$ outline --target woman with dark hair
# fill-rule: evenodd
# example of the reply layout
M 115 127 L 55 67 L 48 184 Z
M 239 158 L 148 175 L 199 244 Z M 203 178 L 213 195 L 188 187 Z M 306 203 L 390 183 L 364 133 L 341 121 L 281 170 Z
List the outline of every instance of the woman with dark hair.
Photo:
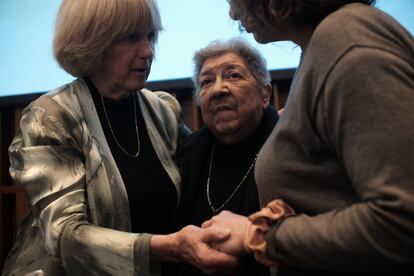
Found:
M 145 89 L 152 62 L 158 34 L 162 27 L 157 5 L 154 0 L 63 0 L 58 14 L 54 39 L 54 54 L 61 67 L 78 79 L 41 96 L 24 110 L 19 130 L 9 149 L 11 163 L 10 172 L 12 177 L 23 186 L 32 207 L 20 227 L 16 242 L 5 264 L 3 275 L 153 275 L 159 273 L 159 261 L 187 261 L 206 271 L 214 271 L 214 265 L 231 264 L 236 262 L 235 258 L 216 251 L 200 240 L 207 231 L 191 225 L 171 235 L 173 217 L 180 197 L 181 183 L 179 172 L 172 158 L 179 142 L 189 133 L 182 121 L 181 109 L 176 99 L 166 92 L 153 92 Z M 225 232 L 209 232 L 208 239 L 227 237 Z
M 351 272 L 388 272 L 393 275 L 414 270 L 414 207 L 414 142 L 414 112 L 414 40 L 411 34 L 388 15 L 373 7 L 374 1 L 302 0 L 231 0 L 230 5 L 230 16 L 236 20 L 262 44 L 290 39 L 302 48 L 301 60 L 291 85 L 289 96 L 282 116 L 260 152 L 256 165 L 255 176 L 262 210 L 246 218 L 226 211 L 204 223 L 203 227 L 218 226 L 232 229 L 231 240 L 215 246 L 224 251 L 239 254 L 253 253 L 260 262 L 277 267 L 280 275 L 337 275 Z

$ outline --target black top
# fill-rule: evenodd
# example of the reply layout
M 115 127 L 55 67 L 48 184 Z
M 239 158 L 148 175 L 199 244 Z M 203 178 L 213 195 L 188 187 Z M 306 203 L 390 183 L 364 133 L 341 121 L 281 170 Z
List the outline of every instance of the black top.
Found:
M 91 81 L 86 79 L 87 84 L 91 93 L 104 133 L 110 149 L 124 182 L 128 194 L 131 217 L 132 232 L 139 233 L 146 233 L 161 234 L 170 233 L 172 229 L 172 222 L 176 207 L 177 197 L 175 186 L 160 162 L 150 140 L 143 116 L 138 103 L 138 99 L 136 99 L 137 116 L 140 144 L 140 153 L 138 157 L 132 158 L 126 155 L 119 147 L 116 143 L 112 134 L 103 110 L 101 97 L 97 89 Z M 116 137 L 121 146 L 129 153 L 133 156 L 137 151 L 137 141 L 135 128 L 134 109 L 133 104 L 135 95 L 131 93 L 127 98 L 119 100 L 115 100 L 103 98 L 109 120 Z
M 210 197 L 213 205 L 216 209 L 224 203 L 244 177 L 260 149 L 275 125 L 278 118 L 277 114 L 273 108 L 269 107 L 265 112 L 259 126 L 251 136 L 237 144 L 224 144 L 216 139 L 205 126 L 185 139 L 177 152 L 177 160 L 182 172 L 182 198 L 175 223 L 176 230 L 188 224 L 200 225 L 205 221 L 211 218 L 214 214 L 207 200 L 207 179 L 209 170 L 210 160 L 213 145 L 216 144 L 212 161 L 212 167 L 210 175 Z M 224 206 L 223 210 L 228 210 L 246 216 L 252 214 L 260 209 L 257 190 L 254 178 L 254 167 L 250 172 L 241 186 L 228 203 Z M 250 256 L 241 262 L 241 266 L 237 275 L 269 275 L 269 269 L 254 261 L 254 257 Z M 182 264 L 176 267 L 169 268 L 171 275 L 204 275 L 201 271 L 191 266 Z
M 226 202 L 239 184 L 242 183 L 237 191 L 231 199 L 218 211 L 227 210 L 246 216 L 258 211 L 259 205 L 257 190 L 254 180 L 254 167 L 248 172 L 252 164 L 264 141 L 264 137 L 267 137 L 264 121 L 258 128 L 254 134 L 238 144 L 225 144 L 214 138 L 208 149 L 208 153 L 204 158 L 203 172 L 202 177 L 198 183 L 201 186 L 197 195 L 196 205 L 191 208 L 192 212 L 190 220 L 188 223 L 198 225 L 209 219 L 215 214 L 208 203 L 207 196 L 207 180 L 209 173 L 210 161 L 212 165 L 210 174 L 209 195 L 213 206 L 216 210 Z M 248 173 L 246 179 L 242 182 L 243 177 Z M 214 153 L 212 154 L 214 143 L 215 145 Z

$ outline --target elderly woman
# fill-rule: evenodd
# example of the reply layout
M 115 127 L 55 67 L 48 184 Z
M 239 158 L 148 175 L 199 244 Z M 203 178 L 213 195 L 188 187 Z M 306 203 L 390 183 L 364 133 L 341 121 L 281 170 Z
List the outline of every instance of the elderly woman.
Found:
M 372 0 L 328 0 L 232 0 L 230 14 L 234 20 L 239 20 L 246 31 L 252 33 L 257 41 L 263 43 L 285 40 L 291 40 L 302 48 L 301 62 L 294 77 L 286 106 L 280 120 L 259 154 L 255 171 L 261 205 L 268 206 L 248 219 L 226 212 L 203 225 L 221 225 L 232 229 L 232 246 L 227 249 L 240 254 L 251 252 L 262 262 L 279 266 L 279 275 L 326 275 L 337 275 L 349 272 L 387 272 L 391 275 L 414 270 L 414 184 L 414 127 L 414 38 L 390 16 L 372 7 Z M 296 216 L 284 202 L 275 199 L 282 199 L 296 211 Z
M 196 96 L 201 108 L 202 116 L 205 126 L 185 139 L 177 154 L 178 163 L 182 169 L 183 191 L 182 199 L 177 217 L 178 229 L 189 224 L 200 225 L 207 219 L 225 209 L 243 215 L 248 215 L 260 209 L 253 172 L 258 152 L 275 125 L 278 118 L 276 111 L 268 105 L 272 90 L 270 83 L 270 75 L 266 68 L 266 64 L 260 53 L 241 39 L 233 39 L 225 42 L 217 41 L 198 51 L 194 57 L 195 66 L 194 81 Z M 257 262 L 251 256 L 240 262 L 240 266 L 236 275 L 269 275 L 269 269 Z M 200 270 L 184 265 L 179 267 L 178 275 L 204 275 Z
M 191 226 L 171 235 L 159 235 L 171 232 L 173 215 L 180 195 L 180 175 L 172 159 L 178 142 L 188 133 L 182 122 L 179 105 L 173 97 L 163 92 L 154 93 L 144 89 L 153 58 L 153 49 L 162 26 L 156 3 L 152 0 L 64 0 L 59 10 L 54 41 L 54 51 L 57 60 L 64 70 L 79 78 L 41 97 L 26 108 L 21 119 L 20 131 L 10 146 L 11 176 L 24 187 L 32 207 L 22 224 L 15 245 L 6 262 L 2 275 L 23 275 L 30 272 L 45 275 L 151 275 L 158 270 L 157 261 L 177 260 L 195 263 L 205 270 L 211 271 L 225 260 L 235 263 L 235 258 L 215 251 L 200 241 L 203 230 Z M 209 233 L 210 240 L 226 237 L 226 232 Z M 135 233 L 153 233 L 157 235 Z

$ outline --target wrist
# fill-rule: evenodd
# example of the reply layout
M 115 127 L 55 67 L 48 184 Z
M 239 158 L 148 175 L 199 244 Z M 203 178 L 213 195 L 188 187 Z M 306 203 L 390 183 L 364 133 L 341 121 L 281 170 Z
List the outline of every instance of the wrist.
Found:
M 270 224 L 270 228 L 264 236 L 264 240 L 266 241 L 266 245 L 265 250 L 267 256 L 272 259 L 276 259 L 277 258 L 276 237 L 276 232 L 284 220 L 293 215 L 287 215 Z
M 251 222 L 248 218 L 246 221 L 246 225 L 244 233 L 243 242 L 243 249 L 245 254 L 250 254 L 254 253 L 251 249 L 249 243 L 250 245 L 249 240 L 250 234 L 249 234 L 253 226 L 252 221 Z
M 150 242 L 150 250 L 152 259 L 156 261 L 177 261 L 181 258 L 178 256 L 177 249 L 179 245 L 177 241 L 178 238 L 176 233 L 165 235 L 153 235 Z
M 254 253 L 256 260 L 268 266 L 273 266 L 277 264 L 276 260 L 274 258 L 274 254 L 268 255 L 269 252 L 273 253 L 272 248 L 275 242 L 271 242 L 270 249 L 269 246 L 268 241 L 274 241 L 274 234 L 276 230 L 280 225 L 284 218 L 295 214 L 294 210 L 288 205 L 281 200 L 274 200 L 268 204 L 258 212 L 250 216 L 249 219 L 251 223 L 245 235 L 244 244 L 246 251 Z

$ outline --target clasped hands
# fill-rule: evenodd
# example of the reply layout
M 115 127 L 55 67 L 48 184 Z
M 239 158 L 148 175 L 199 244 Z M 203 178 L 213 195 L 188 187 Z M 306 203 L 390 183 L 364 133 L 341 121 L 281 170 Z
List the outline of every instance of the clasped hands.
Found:
M 151 243 L 152 245 L 153 256 L 157 256 L 162 261 L 183 261 L 197 267 L 207 274 L 231 274 L 237 269 L 238 263 L 238 257 L 244 254 L 242 246 L 238 243 L 242 240 L 247 221 L 246 217 L 241 216 L 225 211 L 202 224 L 202 228 L 192 225 L 188 225 L 177 232 L 169 235 L 161 235 L 153 236 Z M 227 225 L 220 225 L 225 221 L 227 216 L 233 218 L 232 222 Z
M 277 265 L 276 261 L 269 259 L 266 255 L 266 242 L 264 236 L 268 231 L 272 223 L 283 217 L 294 214 L 293 209 L 281 200 L 274 200 L 261 210 L 248 217 L 243 216 L 227 211 L 223 211 L 209 220 L 204 222 L 201 229 L 195 226 L 187 226 L 177 233 L 181 238 L 180 246 L 186 247 L 182 252 L 187 252 L 183 259 L 188 262 L 198 267 L 206 273 L 219 273 L 230 272 L 236 269 L 238 258 L 243 255 L 253 253 L 258 261 L 268 266 L 273 266 Z

